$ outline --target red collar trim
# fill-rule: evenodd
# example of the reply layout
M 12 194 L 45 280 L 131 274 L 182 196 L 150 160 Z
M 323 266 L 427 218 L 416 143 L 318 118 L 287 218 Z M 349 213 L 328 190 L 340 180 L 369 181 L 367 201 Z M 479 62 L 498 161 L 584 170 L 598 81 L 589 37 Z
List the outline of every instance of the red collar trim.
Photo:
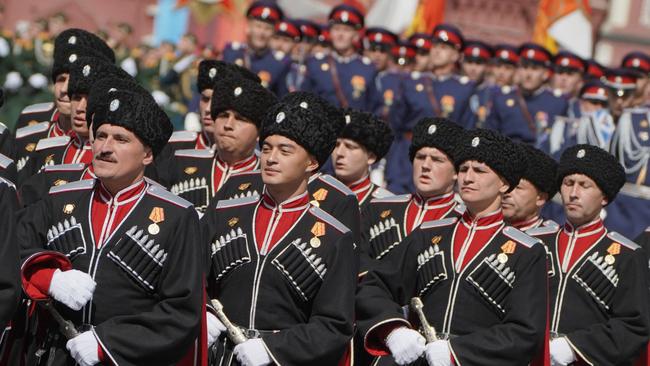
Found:
M 266 191 L 262 194 L 262 203 L 267 209 L 277 210 L 281 212 L 287 212 L 298 211 L 306 209 L 309 205 L 309 198 L 308 191 L 303 192 L 303 193 L 296 196 L 290 198 L 278 204 L 272 196 Z
M 494 227 L 503 223 L 503 214 L 501 209 L 488 213 L 478 217 L 472 217 L 468 210 L 462 215 L 461 220 L 465 226 L 470 227 L 474 225 L 476 230 L 487 229 Z
M 247 158 L 237 162 L 232 165 L 229 165 L 218 157 L 218 153 L 216 158 L 217 164 L 222 170 L 226 170 L 226 169 L 230 168 L 231 173 L 236 173 L 240 171 L 248 170 L 257 164 L 258 160 L 257 156 L 254 154 Z
M 573 226 L 570 222 L 566 221 L 563 228 L 564 232 L 568 235 L 577 235 L 578 237 L 582 237 L 591 235 L 599 233 L 605 229 L 602 219 L 598 216 L 596 219 L 588 223 L 582 225 L 578 227 Z
M 451 205 L 455 202 L 454 199 L 454 193 L 453 191 L 442 195 L 430 197 L 425 199 L 417 193 L 413 195 L 414 201 L 418 206 L 423 207 L 428 210 L 429 209 L 434 209 L 442 207 Z
M 366 176 L 348 186 L 353 192 L 356 196 L 370 189 L 372 184 L 368 175 L 366 175 Z
M 540 226 L 543 221 L 544 220 L 537 215 L 536 216 L 528 220 L 513 223 L 510 225 L 522 231 L 524 231 Z
M 116 205 L 122 205 L 130 202 L 134 200 L 139 198 L 144 192 L 147 186 L 147 184 L 143 178 L 137 182 L 121 190 L 113 197 L 110 193 L 101 182 L 98 186 L 98 191 L 100 199 L 104 202 L 107 203 L 111 202 Z

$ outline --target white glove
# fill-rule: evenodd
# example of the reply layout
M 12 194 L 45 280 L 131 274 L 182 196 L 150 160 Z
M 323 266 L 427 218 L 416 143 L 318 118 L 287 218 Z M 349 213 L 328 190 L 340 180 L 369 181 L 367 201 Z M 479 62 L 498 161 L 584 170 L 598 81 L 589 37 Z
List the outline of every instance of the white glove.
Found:
M 405 327 L 400 327 L 391 332 L 386 339 L 386 344 L 390 351 L 396 363 L 400 365 L 410 364 L 419 358 L 425 350 L 425 339 L 419 332 Z
M 31 75 L 28 79 L 28 83 L 35 89 L 41 89 L 45 88 L 48 84 L 48 80 L 44 75 L 40 73 L 38 73 Z
M 271 364 L 271 359 L 264 345 L 263 340 L 259 338 L 250 339 L 236 346 L 233 351 L 238 361 L 244 366 L 262 366 Z
M 221 332 L 226 331 L 226 328 L 220 320 L 216 316 L 209 312 L 207 312 L 207 340 L 208 346 L 211 346 L 217 339 L 220 336 Z
M 98 347 L 98 343 L 92 331 L 86 331 L 76 337 L 71 339 L 66 343 L 66 347 L 71 355 L 80 366 L 91 366 L 99 363 Z
M 551 366 L 564 366 L 568 365 L 573 362 L 577 361 L 574 353 L 565 337 L 561 337 L 555 339 L 550 342 L 550 350 Z
M 7 74 L 5 78 L 4 88 L 8 90 L 13 92 L 19 89 L 23 84 L 23 80 L 19 73 L 16 71 L 12 71 L 8 73 Z
M 56 300 L 74 310 L 80 310 L 91 298 L 95 289 L 96 285 L 95 281 L 86 273 L 75 269 L 64 271 L 57 269 L 54 273 L 52 277 L 49 290 L 49 294 Z
M 425 353 L 427 361 L 430 366 L 451 366 L 451 353 L 449 347 L 448 341 L 443 340 L 439 340 L 430 343 L 426 345 Z
M 167 94 L 162 91 L 158 90 L 154 90 L 151 94 L 155 101 L 158 106 L 161 107 L 165 106 L 169 104 L 171 99 L 170 98 Z

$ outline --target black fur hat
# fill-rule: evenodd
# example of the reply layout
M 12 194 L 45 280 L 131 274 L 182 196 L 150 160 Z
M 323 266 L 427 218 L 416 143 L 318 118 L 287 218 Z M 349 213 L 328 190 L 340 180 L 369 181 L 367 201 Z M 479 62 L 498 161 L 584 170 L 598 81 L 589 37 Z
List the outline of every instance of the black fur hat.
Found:
M 59 74 L 67 72 L 70 64 L 76 61 L 77 58 L 85 56 L 92 56 L 105 59 L 108 62 L 115 63 L 115 56 L 113 51 L 102 39 L 95 35 L 82 29 L 70 28 L 60 33 L 56 38 L 54 42 L 54 47 L 53 62 L 51 74 L 53 82 Z
M 113 76 L 107 76 L 109 77 L 102 78 L 96 81 L 91 87 L 88 93 L 88 100 L 86 108 L 87 123 L 91 122 L 91 118 L 97 105 L 101 104 L 101 102 L 105 95 L 112 91 L 119 90 L 123 90 L 143 95 L 145 97 L 150 97 L 155 104 L 155 101 L 149 92 L 132 78 L 117 78 Z
M 200 93 L 201 92 L 206 89 L 213 89 L 216 83 L 223 78 L 229 73 L 238 73 L 242 77 L 258 83 L 262 82 L 256 74 L 245 68 L 235 64 L 222 61 L 221 60 L 205 59 L 200 62 L 198 68 L 197 86 Z
M 528 144 L 520 143 L 520 147 L 524 153 L 524 156 L 526 160 L 526 169 L 521 177 L 527 180 L 533 184 L 539 191 L 547 193 L 549 201 L 557 192 L 556 177 L 558 164 L 554 159 L 542 151 Z
M 470 160 L 475 160 L 486 164 L 498 174 L 505 179 L 509 186 L 508 192 L 512 191 L 518 184 L 524 172 L 526 162 L 521 149 L 515 142 L 493 130 L 481 129 L 475 129 L 466 132 L 464 137 L 458 147 L 455 159 L 455 166 L 457 170 L 463 162 Z
M 323 98 L 310 92 L 299 91 L 286 94 L 280 102 L 297 105 L 309 101 L 309 106 L 323 116 L 327 116 L 325 119 L 327 123 L 331 124 L 337 136 L 342 132 L 346 125 L 346 122 L 344 110 L 333 105 Z
M 260 134 L 260 146 L 267 137 L 273 135 L 282 135 L 294 141 L 300 145 L 318 160 L 320 167 L 328 159 L 336 143 L 336 135 L 333 124 L 327 122 L 327 115 L 320 113 L 323 106 L 319 104 L 319 98 L 312 94 L 304 93 L 303 97 L 290 102 L 284 101 L 277 104 L 268 112 L 264 120 Z
M 173 126 L 171 122 L 164 112 L 157 106 L 152 98 L 137 92 L 122 90 L 113 90 L 104 94 L 100 101 L 96 104 L 92 117 L 92 129 L 95 136 L 98 128 L 103 124 L 108 123 L 114 125 L 121 126 L 131 131 L 142 140 L 143 143 L 151 148 L 156 157 L 166 144 L 173 131 Z
M 92 85 L 99 80 L 108 77 L 122 79 L 133 79 L 130 75 L 119 67 L 112 63 L 107 62 L 99 58 L 93 57 L 81 57 L 71 64 L 69 70 L 68 91 L 68 95 L 81 94 L 89 94 Z
M 345 118 L 349 121 L 343 130 L 339 135 L 340 138 L 345 138 L 353 140 L 362 145 L 376 156 L 377 161 L 383 158 L 390 148 L 393 138 L 393 134 L 390 128 L 386 122 L 372 115 L 372 114 L 351 109 L 345 110 Z
M 413 136 L 409 151 L 410 160 L 413 161 L 417 151 L 424 147 L 433 147 L 444 152 L 453 163 L 455 160 L 455 154 L 457 145 L 461 142 L 465 132 L 464 129 L 454 122 L 446 118 L 439 117 L 431 118 L 426 117 L 418 121 L 413 130 Z
M 586 175 L 591 178 L 596 183 L 608 200 L 608 204 L 612 202 L 626 181 L 626 177 L 624 169 L 614 156 L 608 152 L 596 146 L 585 144 L 580 144 L 571 147 L 564 151 L 561 156 L 558 168 L 556 184 L 558 190 L 565 176 L 577 173 Z
M 255 124 L 259 128 L 268 109 L 278 101 L 274 94 L 265 88 L 259 83 L 243 77 L 240 74 L 230 73 L 214 85 L 213 93 L 211 101 L 211 118 L 215 120 L 220 112 L 228 110 L 234 110 Z

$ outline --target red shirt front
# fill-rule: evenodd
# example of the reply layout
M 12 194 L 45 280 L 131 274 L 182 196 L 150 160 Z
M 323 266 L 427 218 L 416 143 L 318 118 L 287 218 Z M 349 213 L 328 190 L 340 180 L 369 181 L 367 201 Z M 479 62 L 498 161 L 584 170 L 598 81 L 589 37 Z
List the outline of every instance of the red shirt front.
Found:
M 452 192 L 443 195 L 431 197 L 426 199 L 417 194 L 414 194 L 407 207 L 406 214 L 406 221 L 405 225 L 407 234 L 409 234 L 423 222 L 444 218 L 447 214 L 453 210 L 456 205 L 454 198 L 454 193 Z
M 58 122 L 58 120 L 60 116 L 60 112 L 57 111 L 54 115 L 47 135 L 47 138 L 63 136 L 67 134 L 60 126 Z
M 600 217 L 576 228 L 568 222 L 566 222 L 563 229 L 560 233 L 558 239 L 558 256 L 562 270 L 566 274 L 572 267 L 583 255 L 586 252 L 606 234 L 606 230 Z
M 309 207 L 309 199 L 308 190 L 301 194 L 291 198 L 279 204 L 272 198 L 268 192 L 264 192 L 261 198 L 261 202 L 258 207 L 254 220 L 254 230 L 257 247 L 261 255 L 266 255 L 284 236 L 293 226 Z
M 525 231 L 534 228 L 538 227 L 542 224 L 543 220 L 542 218 L 536 215 L 536 216 L 530 219 L 518 222 L 512 223 L 510 225 L 522 231 Z
M 348 186 L 352 190 L 356 196 L 359 203 L 360 204 L 367 198 L 371 191 L 372 184 L 368 175 Z
M 70 135 L 72 137 L 66 148 L 62 163 L 63 164 L 73 164 L 78 163 L 91 164 L 93 156 L 90 141 L 86 139 L 83 139 L 73 132 L 71 132 Z
M 233 174 L 255 170 L 258 166 L 259 160 L 255 154 L 254 154 L 249 157 L 234 164 L 230 165 L 223 161 L 217 156 L 213 162 L 213 167 L 212 182 L 213 192 L 217 192 L 222 187 L 232 174 Z
M 466 265 L 489 243 L 493 236 L 504 227 L 503 216 L 501 209 L 478 217 L 472 217 L 468 210 L 465 212 L 456 226 L 454 236 L 453 250 L 454 266 L 457 272 L 461 272 Z
M 91 218 L 94 242 L 97 248 L 101 247 L 132 210 L 135 205 L 144 194 L 148 186 L 145 180 L 143 179 L 121 190 L 113 196 L 108 191 L 100 181 L 94 189 L 91 210 Z

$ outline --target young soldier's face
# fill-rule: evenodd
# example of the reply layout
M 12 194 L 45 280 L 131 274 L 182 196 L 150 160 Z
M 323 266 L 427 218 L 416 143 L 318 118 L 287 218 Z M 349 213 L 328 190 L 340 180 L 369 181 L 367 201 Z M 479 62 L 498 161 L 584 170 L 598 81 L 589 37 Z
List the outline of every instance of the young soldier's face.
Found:
M 88 126 L 86 120 L 87 94 L 76 94 L 72 96 L 70 104 L 71 104 L 72 118 L 72 122 L 71 127 L 74 132 L 84 138 L 88 138 L 89 132 Z
M 415 60 L 413 67 L 413 71 L 416 71 L 423 72 L 428 70 L 431 62 L 429 53 L 425 50 L 421 49 L 416 53 Z
M 487 65 L 485 62 L 467 61 L 462 63 L 462 68 L 463 74 L 465 74 L 469 79 L 474 81 L 478 81 L 482 80 L 487 69 Z
M 294 40 L 289 37 L 284 36 L 280 35 L 274 35 L 272 39 L 272 44 L 271 48 L 277 51 L 281 51 L 286 55 L 291 55 L 296 44 Z
M 532 64 L 527 64 L 519 67 L 517 71 L 517 78 L 519 81 L 520 86 L 523 90 L 531 92 L 536 90 L 540 88 L 546 81 L 548 77 L 549 73 L 548 69 L 544 66 Z
M 260 158 L 261 164 L 261 173 L 264 184 L 275 187 L 289 186 L 293 186 L 308 178 L 314 171 L 318 169 L 318 162 L 301 146 L 292 140 L 284 136 L 278 135 L 267 136 L 262 145 Z
M 354 42 L 358 39 L 359 35 L 357 31 L 354 27 L 348 25 L 342 24 L 332 24 L 330 28 L 330 35 L 333 49 L 340 52 L 349 50 L 350 48 L 354 47 Z
M 274 33 L 274 28 L 273 24 L 255 19 L 250 19 L 248 23 L 247 36 L 249 45 L 254 49 L 264 49 L 269 47 L 269 43 Z
M 364 55 L 370 59 L 373 63 L 378 71 L 384 70 L 389 66 L 390 56 L 388 52 L 378 49 L 369 49 L 364 51 Z
M 492 68 L 492 73 L 494 77 L 496 84 L 500 86 L 512 85 L 513 83 L 515 73 L 516 69 L 514 65 L 506 63 L 496 63 Z
M 220 112 L 215 120 L 214 127 L 214 140 L 216 145 L 217 151 L 241 157 L 242 159 L 251 155 L 254 150 L 258 135 L 258 130 L 255 124 L 239 114 L 236 111 L 228 110 Z
M 460 166 L 457 179 L 459 192 L 461 198 L 469 208 L 476 207 L 488 208 L 493 201 L 508 190 L 508 185 L 505 180 L 498 175 L 494 170 L 484 163 L 471 160 L 463 162 Z
M 446 154 L 436 148 L 430 147 L 423 147 L 416 152 L 413 162 L 413 180 L 417 193 L 426 198 L 440 195 L 451 192 L 453 189 L 454 183 L 457 178 L 456 172 L 453 164 Z
M 546 202 L 547 200 L 547 195 L 541 192 L 529 181 L 522 178 L 516 188 L 510 192 L 504 194 L 502 202 L 502 208 L 504 217 L 508 222 L 513 223 L 519 222 L 530 219 L 538 215 L 539 211 Z
M 564 177 L 560 188 L 560 192 L 562 199 L 567 220 L 574 226 L 579 226 L 592 221 L 598 217 L 603 207 L 608 203 L 603 193 L 593 180 L 584 174 L 572 174 Z
M 440 42 L 435 42 L 430 50 L 430 60 L 433 67 L 441 67 L 449 65 L 454 63 L 458 61 L 460 56 L 458 50 L 452 46 L 448 44 Z
M 368 151 L 365 147 L 350 139 L 338 138 L 334 149 L 331 156 L 337 178 L 346 184 L 351 184 L 361 179 L 365 176 L 369 174 L 369 166 L 374 163 L 376 159 L 373 154 Z
M 562 71 L 554 73 L 551 79 L 551 86 L 555 89 L 559 89 L 565 94 L 576 96 L 583 84 L 582 75 L 580 72 L 574 71 Z
M 92 144 L 93 157 L 93 165 L 94 171 L 97 176 L 104 184 L 116 187 L 125 188 L 142 178 L 145 167 L 153 162 L 153 154 L 150 148 L 144 145 L 140 139 L 132 132 L 123 127 L 104 123 L 98 128 Z
M 201 122 L 203 131 L 211 135 L 213 134 L 214 121 L 211 117 L 210 106 L 211 108 L 211 98 L 213 93 L 213 89 L 205 89 L 200 93 L 199 107 Z
M 68 73 L 61 73 L 56 77 L 54 85 L 54 92 L 55 102 L 58 112 L 66 116 L 71 116 L 71 110 L 70 99 L 67 92 L 69 75 Z

